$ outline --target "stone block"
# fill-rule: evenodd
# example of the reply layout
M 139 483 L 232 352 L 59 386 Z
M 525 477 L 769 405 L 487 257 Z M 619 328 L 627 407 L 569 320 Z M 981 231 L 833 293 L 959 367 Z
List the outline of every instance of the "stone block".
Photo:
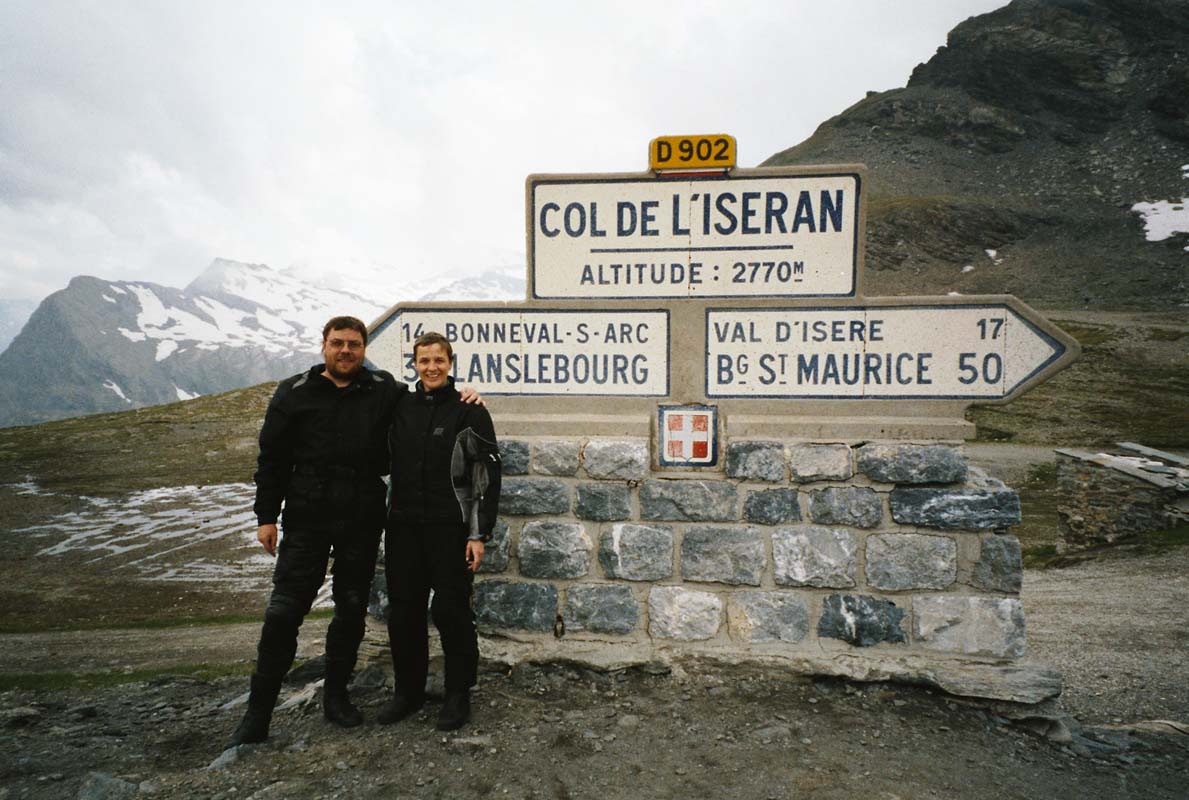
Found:
M 851 530 L 805 525 L 775 529 L 772 534 L 775 583 L 780 585 L 845 588 L 855 586 L 856 556 L 858 537 Z
M 967 467 L 964 457 L 958 448 L 947 445 L 884 444 L 872 443 L 860 447 L 856 453 L 859 472 L 875 481 L 902 484 L 947 483 L 964 482 L 967 478 Z
M 482 574 L 486 574 L 502 572 L 507 568 L 510 555 L 510 539 L 508 523 L 498 518 L 493 529 L 491 539 L 487 542 L 483 559 L 478 570 Z
M 741 591 L 730 596 L 727 609 L 729 625 L 735 638 L 745 642 L 799 642 L 807 635 L 809 628 L 808 609 L 803 599 L 791 593 L 752 591 Z
M 739 526 L 691 526 L 684 535 L 681 545 L 681 570 L 683 579 L 689 581 L 719 582 L 736 585 L 744 584 L 759 585 L 765 564 L 764 538 L 758 529 Z
M 726 454 L 726 473 L 729 477 L 750 480 L 781 482 L 786 479 L 786 470 L 784 448 L 780 442 L 753 441 L 733 441 L 728 444 Z
M 635 628 L 639 620 L 640 612 L 639 605 L 629 587 L 622 585 L 589 585 L 572 585 L 566 592 L 566 603 L 563 617 L 567 631 L 588 631 L 598 633 L 627 634 Z
M 892 517 L 897 523 L 941 529 L 985 530 L 1003 528 L 1020 523 L 1021 515 L 1019 496 L 1015 491 L 1005 488 L 962 488 L 952 489 L 930 488 L 896 488 L 889 494 Z
M 527 442 L 516 440 L 500 440 L 499 445 L 501 460 L 501 471 L 504 476 L 513 475 L 523 475 L 528 473 L 530 461 L 530 447 Z
M 549 584 L 496 580 L 477 581 L 474 587 L 474 607 L 477 623 L 481 628 L 498 629 L 512 629 L 548 632 L 553 630 L 557 615 L 558 597 L 556 588 Z
M 913 597 L 914 639 L 929 648 L 954 653 L 1002 658 L 1019 658 L 1024 654 L 1025 646 L 1024 616 L 1021 602 L 1014 598 L 983 597 L 952 595 L 923 595 Z
M 818 622 L 818 637 L 839 639 L 856 646 L 864 647 L 884 643 L 903 643 L 907 641 L 907 636 L 901 625 L 905 612 L 891 601 L 864 595 L 832 594 L 823 600 L 823 612 Z
M 649 476 L 650 470 L 650 455 L 648 441 L 639 439 L 621 440 L 595 440 L 588 441 L 583 451 L 583 465 L 589 478 L 604 480 L 642 480 Z
M 628 523 L 614 525 L 602 535 L 599 551 L 599 561 L 606 577 L 637 581 L 655 581 L 670 578 L 673 574 L 673 531 L 665 526 L 649 526 Z
M 589 570 L 589 555 L 592 545 L 581 524 L 550 521 L 533 521 L 525 524 L 520 533 L 518 544 L 519 571 L 523 576 L 541 578 L 574 578 L 586 575 Z
M 798 483 L 825 480 L 846 480 L 852 477 L 851 448 L 843 444 L 799 444 L 789 446 L 788 455 L 791 480 Z
M 744 506 L 744 520 L 768 525 L 781 524 L 800 521 L 801 517 L 798 501 L 798 490 L 790 488 L 777 488 L 750 492 L 746 498 Z
M 625 520 L 631 516 L 630 491 L 626 485 L 618 483 L 598 483 L 578 483 L 575 516 L 584 519 L 603 521 Z
M 581 447 L 580 442 L 575 440 L 548 440 L 534 443 L 531 450 L 530 471 L 537 474 L 561 476 L 572 476 L 577 472 Z
M 878 493 L 869 488 L 859 487 L 838 487 L 817 490 L 810 493 L 809 502 L 809 515 L 813 522 L 829 525 L 842 525 L 863 528 L 871 528 L 879 525 L 883 515 L 882 504 Z
M 957 544 L 951 537 L 904 533 L 870 535 L 866 542 L 866 576 L 868 585 L 878 589 L 892 591 L 927 588 L 936 589 L 945 588 L 954 582 L 957 569 Z
M 502 480 L 499 509 L 502 514 L 519 516 L 553 514 L 566 514 L 570 512 L 571 496 L 570 489 L 560 480 L 550 479 L 518 478 L 514 477 Z
M 688 641 L 709 639 L 716 635 L 720 627 L 723 608 L 723 601 L 715 594 L 691 590 L 676 586 L 660 586 L 652 589 L 649 594 L 649 633 L 652 637 Z
M 724 481 L 700 480 L 648 480 L 641 485 L 640 494 L 641 518 L 649 520 L 702 521 L 728 521 L 737 519 L 737 491 L 735 485 Z
M 980 556 L 973 569 L 972 582 L 978 588 L 987 591 L 1018 594 L 1022 586 L 1022 556 L 1020 542 L 1015 536 L 999 535 L 992 535 L 982 541 L 980 548 Z

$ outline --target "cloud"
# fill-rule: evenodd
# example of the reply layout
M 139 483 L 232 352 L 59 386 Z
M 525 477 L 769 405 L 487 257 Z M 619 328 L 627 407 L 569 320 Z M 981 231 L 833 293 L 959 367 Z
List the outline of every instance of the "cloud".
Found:
M 387 271 L 400 283 L 428 270 L 473 270 L 524 259 L 524 179 L 529 173 L 635 171 L 645 168 L 647 141 L 659 134 L 726 132 L 738 137 L 741 165 L 748 166 L 804 139 L 820 123 L 872 90 L 902 85 L 915 64 L 928 58 L 957 20 L 1002 4 L 996 0 L 920 0 L 907 4 L 764 2 L 449 3 L 376 2 L 320 3 L 57 2 L 10 0 L 0 9 L 0 259 L 0 296 L 43 296 L 79 273 L 184 285 L 216 256 L 273 265 Z

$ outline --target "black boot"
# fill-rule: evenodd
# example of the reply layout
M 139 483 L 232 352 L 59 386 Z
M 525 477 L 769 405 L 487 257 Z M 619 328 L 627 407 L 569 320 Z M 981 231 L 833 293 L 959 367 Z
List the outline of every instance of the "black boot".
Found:
M 268 738 L 271 718 L 279 693 L 281 684 L 280 680 L 262 678 L 258 675 L 253 675 L 250 682 L 251 689 L 246 713 L 226 744 L 225 750 L 244 744 L 263 742 Z
M 343 688 L 333 691 L 328 688 L 324 687 L 323 709 L 325 718 L 336 725 L 347 728 L 356 727 L 363 723 L 363 715 L 351 702 L 347 690 Z
M 436 727 L 440 731 L 448 731 L 455 730 L 463 726 L 470 718 L 469 690 L 449 690 L 446 694 L 444 703 L 439 715 Z
M 332 660 L 328 657 L 326 667 L 326 673 L 323 690 L 323 705 L 324 715 L 327 720 L 342 727 L 348 728 L 357 727 L 363 723 L 363 715 L 351 702 L 347 689 L 347 685 L 353 665 L 353 660 L 349 661 Z
M 410 716 L 420 710 L 424 704 L 425 699 L 423 694 L 415 697 L 397 692 L 391 700 L 386 703 L 377 716 L 377 723 L 384 725 L 389 725 L 400 721 Z

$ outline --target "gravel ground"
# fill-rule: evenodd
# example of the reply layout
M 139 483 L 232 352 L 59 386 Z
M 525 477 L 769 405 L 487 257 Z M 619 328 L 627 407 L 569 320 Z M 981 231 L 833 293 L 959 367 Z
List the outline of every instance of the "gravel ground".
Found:
M 476 693 L 474 722 L 455 735 L 433 731 L 435 707 L 391 729 L 373 723 L 387 692 L 379 667 L 360 673 L 355 694 L 370 720 L 361 729 L 343 732 L 321 720 L 315 685 L 290 687 L 295 706 L 277 714 L 270 742 L 221 754 L 221 747 L 243 707 L 223 708 L 246 688 L 242 676 L 206 681 L 172 674 L 102 688 L 0 693 L 0 798 L 121 797 L 120 787 L 147 796 L 200 798 L 445 797 L 576 798 L 918 798 L 1184 798 L 1189 769 L 1189 696 L 1185 684 L 1189 549 L 1154 555 L 1113 554 L 1068 568 L 1027 572 L 1024 590 L 1032 658 L 1059 668 L 1068 686 L 1061 698 L 1040 708 L 970 702 L 916 687 L 809 679 L 759 668 L 682 664 L 663 674 L 635 671 L 600 673 L 559 665 L 488 671 Z M 253 624 L 188 629 L 10 634 L 0 638 L 0 673 L 67 670 L 84 651 L 111 670 L 144 669 L 196 662 L 249 657 L 257 629 Z M 303 636 L 306 652 L 316 650 L 317 624 Z

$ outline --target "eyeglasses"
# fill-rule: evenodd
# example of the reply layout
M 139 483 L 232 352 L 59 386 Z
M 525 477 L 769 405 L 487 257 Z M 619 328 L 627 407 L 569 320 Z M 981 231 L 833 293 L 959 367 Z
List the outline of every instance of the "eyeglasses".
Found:
M 351 351 L 363 350 L 365 346 L 363 342 L 358 340 L 344 340 L 336 338 L 332 338 L 327 341 L 329 347 L 336 350 L 345 348 Z

